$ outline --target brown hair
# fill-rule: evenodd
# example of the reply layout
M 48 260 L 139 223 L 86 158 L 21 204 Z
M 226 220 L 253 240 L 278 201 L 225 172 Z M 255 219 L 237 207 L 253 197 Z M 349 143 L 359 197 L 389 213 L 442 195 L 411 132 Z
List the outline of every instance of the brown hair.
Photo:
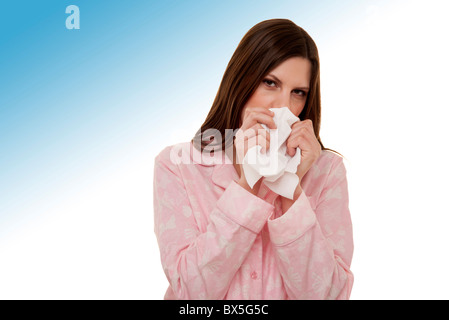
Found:
M 228 64 L 216 96 L 208 115 L 192 140 L 195 148 L 199 150 L 199 143 L 201 143 L 201 152 L 209 143 L 202 140 L 202 136 L 207 129 L 215 129 L 221 132 L 222 138 L 222 150 L 232 143 L 233 135 L 226 135 L 225 129 L 238 129 L 242 110 L 244 106 L 266 75 L 284 61 L 292 57 L 302 57 L 311 61 L 312 69 L 309 92 L 305 106 L 298 118 L 302 120 L 308 119 L 312 120 L 315 134 L 323 150 L 331 150 L 323 146 L 319 135 L 320 131 L 321 113 L 319 59 L 317 46 L 307 32 L 288 19 L 269 19 L 261 22 L 252 27 L 243 37 Z M 209 146 L 214 146 L 212 141 Z

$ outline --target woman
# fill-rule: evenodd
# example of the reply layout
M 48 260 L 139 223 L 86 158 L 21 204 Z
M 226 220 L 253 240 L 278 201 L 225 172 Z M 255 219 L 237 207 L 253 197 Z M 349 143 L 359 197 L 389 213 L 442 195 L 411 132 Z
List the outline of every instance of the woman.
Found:
M 258 23 L 243 37 L 227 67 L 211 110 L 193 141 L 167 147 L 155 158 L 154 187 L 155 232 L 158 240 L 163 268 L 170 284 L 164 299 L 349 299 L 354 279 L 350 269 L 353 251 L 352 227 L 348 204 L 346 171 L 341 157 L 325 148 L 320 139 L 320 89 L 318 52 L 314 40 L 302 29 L 287 19 L 273 19 Z M 246 181 L 240 162 L 249 148 L 258 144 L 268 151 L 271 137 L 261 125 L 276 129 L 271 108 L 277 108 L 286 106 L 300 119 L 291 126 L 292 131 L 287 140 L 288 154 L 293 157 L 298 146 L 301 151 L 301 160 L 296 173 L 300 181 L 291 199 L 279 196 L 265 186 L 262 178 L 251 188 Z M 205 132 L 215 129 L 226 139 L 211 139 Z M 215 161 L 201 161 L 212 149 Z M 174 161 L 180 150 L 187 161 Z M 249 131 L 255 134 L 242 135 Z

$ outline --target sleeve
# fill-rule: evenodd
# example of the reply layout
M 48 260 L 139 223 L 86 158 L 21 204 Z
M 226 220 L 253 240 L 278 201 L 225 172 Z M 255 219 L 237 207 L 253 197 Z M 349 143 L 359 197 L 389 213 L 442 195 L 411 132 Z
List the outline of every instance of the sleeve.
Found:
M 201 232 L 195 219 L 183 181 L 178 166 L 158 156 L 155 161 L 154 176 L 154 227 L 160 251 L 162 266 L 171 288 L 176 299 L 224 299 L 234 276 L 252 247 L 254 241 L 274 209 L 274 206 L 255 196 L 233 181 L 224 192 L 209 215 L 209 221 L 205 232 Z
M 286 212 L 278 218 L 268 220 L 270 239 L 275 249 L 277 261 L 288 297 L 292 299 L 349 299 L 353 283 L 353 275 L 350 268 L 353 252 L 352 224 L 348 204 L 348 193 L 346 173 L 342 158 L 336 157 L 333 162 L 323 190 L 319 198 L 315 212 L 311 207 L 309 200 L 304 191 L 300 196 Z

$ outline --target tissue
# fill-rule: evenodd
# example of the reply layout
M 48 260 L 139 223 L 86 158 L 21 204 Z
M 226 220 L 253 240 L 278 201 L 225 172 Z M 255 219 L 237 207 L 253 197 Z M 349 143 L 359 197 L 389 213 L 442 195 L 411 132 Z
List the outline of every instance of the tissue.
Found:
M 248 150 L 243 160 L 242 166 L 248 185 L 252 188 L 259 179 L 263 177 L 263 183 L 274 192 L 286 198 L 293 199 L 294 192 L 299 182 L 299 178 L 296 174 L 297 168 L 301 160 L 301 149 L 298 147 L 294 156 L 292 157 L 287 154 L 287 150 L 286 141 L 291 132 L 291 125 L 300 120 L 286 107 L 280 108 L 271 108 L 270 111 L 274 112 L 273 119 L 278 129 L 270 129 L 264 124 L 260 124 L 270 133 L 270 147 L 265 154 L 261 153 L 262 146 L 256 145 Z

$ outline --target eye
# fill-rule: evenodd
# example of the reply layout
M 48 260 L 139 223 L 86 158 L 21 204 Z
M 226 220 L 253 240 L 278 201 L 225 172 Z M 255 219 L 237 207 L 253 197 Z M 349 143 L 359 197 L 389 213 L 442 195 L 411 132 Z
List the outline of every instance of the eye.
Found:
M 262 81 L 270 87 L 274 87 L 276 84 L 276 82 L 269 79 L 265 79 Z
M 298 96 L 305 97 L 307 94 L 308 93 L 302 90 L 294 90 L 294 91 Z

